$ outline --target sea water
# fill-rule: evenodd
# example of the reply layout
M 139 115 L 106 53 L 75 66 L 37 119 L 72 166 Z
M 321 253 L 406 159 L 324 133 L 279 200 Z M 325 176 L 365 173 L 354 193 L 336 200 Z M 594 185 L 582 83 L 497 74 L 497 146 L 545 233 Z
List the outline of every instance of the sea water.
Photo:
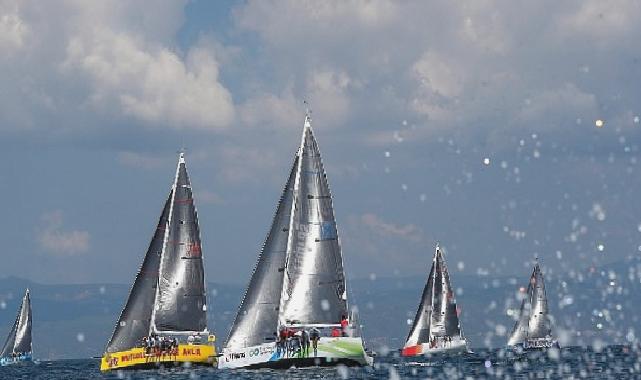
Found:
M 591 348 L 573 347 L 515 356 L 504 350 L 475 350 L 475 353 L 458 356 L 440 356 L 429 358 L 401 358 L 396 355 L 377 357 L 375 366 L 370 368 L 312 368 L 281 370 L 221 370 L 203 367 L 111 372 L 102 374 L 99 370 L 99 361 L 94 359 L 46 361 L 0 368 L 0 379 L 155 379 L 364 379 L 380 380 L 387 379 L 536 379 L 616 379 L 641 378 L 640 351 L 629 346 L 609 346 L 597 351 Z

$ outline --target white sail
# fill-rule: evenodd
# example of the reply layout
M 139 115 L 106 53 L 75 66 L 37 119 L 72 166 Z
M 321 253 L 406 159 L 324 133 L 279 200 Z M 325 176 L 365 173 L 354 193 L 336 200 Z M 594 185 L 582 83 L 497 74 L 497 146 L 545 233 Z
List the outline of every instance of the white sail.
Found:
M 189 177 L 187 173 L 184 153 L 181 153 L 179 159 L 173 186 L 168 220 L 166 225 L 160 263 L 158 283 L 150 326 L 150 332 L 176 334 L 208 333 L 206 315 L 206 297 L 202 250 L 197 212 L 195 206 Z
M 335 221 L 331 194 L 322 162 L 319 149 L 311 127 L 311 120 L 308 114 L 305 121 L 301 145 L 299 151 L 289 232 L 286 263 L 280 307 L 279 324 L 299 323 L 304 324 L 331 324 L 339 323 L 342 317 L 347 315 L 347 299 L 342 255 Z

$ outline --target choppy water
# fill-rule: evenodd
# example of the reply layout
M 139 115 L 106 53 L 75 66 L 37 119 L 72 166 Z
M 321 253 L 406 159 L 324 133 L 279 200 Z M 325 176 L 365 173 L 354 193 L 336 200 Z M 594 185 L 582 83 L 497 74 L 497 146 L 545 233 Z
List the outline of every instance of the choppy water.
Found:
M 564 379 L 579 378 L 598 379 L 607 378 L 614 379 L 641 378 L 640 352 L 623 346 L 610 346 L 599 352 L 584 348 L 566 348 L 546 354 L 532 354 L 526 357 L 513 357 L 502 350 L 480 350 L 475 353 L 459 357 L 440 357 L 429 359 L 407 359 L 391 356 L 378 358 L 374 368 L 316 368 L 281 370 L 243 371 L 218 370 L 211 368 L 181 368 L 166 370 L 126 371 L 103 374 L 98 370 L 99 360 L 69 360 L 46 362 L 0 368 L 0 379 L 160 379 L 352 379 L 419 379 L 432 378 L 441 379 L 464 378 L 476 379 L 481 378 L 516 379 L 547 378 Z

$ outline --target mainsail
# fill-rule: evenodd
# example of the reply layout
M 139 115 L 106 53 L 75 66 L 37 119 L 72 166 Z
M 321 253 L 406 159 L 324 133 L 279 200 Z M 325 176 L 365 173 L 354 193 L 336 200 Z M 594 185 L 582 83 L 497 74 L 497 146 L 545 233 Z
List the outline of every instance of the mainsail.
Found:
M 347 299 L 342 257 L 334 215 L 331 195 L 325 171 L 322 163 L 319 149 L 311 128 L 311 118 L 307 115 L 305 121 L 301 145 L 299 150 L 293 194 L 293 204 L 291 213 L 285 270 L 279 312 L 279 323 L 324 324 L 338 323 L 342 316 L 347 316 Z
M 527 339 L 535 339 L 549 337 L 551 336 L 551 326 L 549 318 L 547 300 L 543 275 L 538 262 L 537 262 L 531 275 L 526 295 L 522 301 L 519 313 L 519 317 L 515 325 L 508 341 L 508 346 L 512 346 L 521 343 Z
M 158 280 L 158 276 L 161 254 L 163 246 L 166 226 L 167 226 L 170 209 L 170 204 L 173 197 L 173 189 L 167 198 L 152 239 L 148 248 L 142 264 L 134 282 L 125 306 L 121 313 L 111 338 L 107 346 L 107 352 L 116 352 L 128 349 L 135 346 L 141 342 L 142 338 L 149 335 L 151 317 L 154 306 L 154 302 Z
M 462 336 L 456 302 L 442 251 L 437 245 L 432 265 L 414 321 L 406 342 L 405 347 L 413 346 L 428 342 L 433 337 L 449 337 Z
M 199 225 L 190 182 L 185 164 L 184 153 L 181 152 L 172 191 L 168 220 L 165 232 L 160 262 L 159 279 L 151 321 L 151 332 L 160 333 L 207 333 L 206 316 L 206 293 L 204 283 L 204 273 Z
M 9 356 L 13 353 L 30 353 L 32 350 L 32 320 L 29 290 L 27 289 L 22 301 L 18 314 L 11 331 L 7 338 L 0 354 L 0 357 L 5 357 Z
M 298 156 L 296 156 L 276 210 L 269 232 L 265 240 L 255 268 L 226 343 L 226 347 L 231 348 L 246 347 L 259 345 L 269 340 L 274 340 L 274 334 L 277 330 L 278 322 L 278 312 L 281 294 L 291 215 L 294 182 L 298 165 Z

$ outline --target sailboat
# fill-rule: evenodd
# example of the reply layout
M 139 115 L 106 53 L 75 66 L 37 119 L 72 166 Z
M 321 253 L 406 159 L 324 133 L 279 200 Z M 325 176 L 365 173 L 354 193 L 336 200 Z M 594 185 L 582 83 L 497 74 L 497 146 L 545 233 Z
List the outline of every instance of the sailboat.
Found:
M 437 244 L 431 268 L 422 296 L 421 301 L 405 344 L 400 354 L 407 357 L 438 353 L 468 352 L 467 342 L 463 334 L 460 324 L 457 306 L 448 271 L 443 254 L 439 246 Z
M 372 365 L 373 359 L 365 350 L 360 327 L 355 314 L 349 315 L 347 293 L 342 254 L 335 220 L 331 194 L 319 150 L 311 125 L 311 116 L 307 112 L 300 147 L 296 154 L 270 228 L 219 361 L 219 368 L 285 368 L 306 366 L 347 365 Z M 306 335 L 320 338 L 305 349 Z
M 552 337 L 551 330 L 551 322 L 549 317 L 547 299 L 543 275 L 537 259 L 532 273 L 526 293 L 523 298 L 517 320 L 508 341 L 508 346 L 520 350 L 541 349 L 558 347 L 558 342 Z
M 23 298 L 17 317 L 0 353 L 0 365 L 4 366 L 8 365 L 32 360 L 32 316 L 29 290 L 27 289 Z
M 175 178 L 143 261 L 135 279 L 125 306 L 121 313 L 101 361 L 101 370 L 179 365 L 186 363 L 205 365 L 213 365 L 216 357 L 215 336 L 209 334 L 207 327 L 205 282 L 199 224 L 190 181 L 187 171 L 184 153 L 180 153 Z

